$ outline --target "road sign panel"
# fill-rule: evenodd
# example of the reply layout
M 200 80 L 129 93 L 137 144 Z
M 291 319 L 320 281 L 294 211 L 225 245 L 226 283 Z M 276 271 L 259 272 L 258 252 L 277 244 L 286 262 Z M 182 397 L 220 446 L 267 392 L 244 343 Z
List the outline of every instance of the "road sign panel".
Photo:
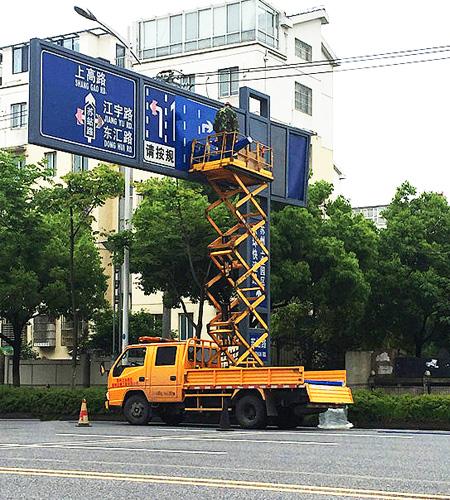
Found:
M 43 50 L 41 54 L 40 109 L 39 123 L 42 136 L 64 142 L 70 145 L 81 146 L 89 150 L 117 155 L 118 161 L 120 157 L 136 158 L 136 121 L 137 99 L 137 81 L 115 73 L 93 63 L 86 63 L 70 57 Z
M 149 84 L 144 84 L 144 162 L 152 163 L 187 172 L 189 168 L 192 140 L 205 137 L 213 132 L 213 123 L 218 107 L 213 107 L 196 100 L 161 89 Z

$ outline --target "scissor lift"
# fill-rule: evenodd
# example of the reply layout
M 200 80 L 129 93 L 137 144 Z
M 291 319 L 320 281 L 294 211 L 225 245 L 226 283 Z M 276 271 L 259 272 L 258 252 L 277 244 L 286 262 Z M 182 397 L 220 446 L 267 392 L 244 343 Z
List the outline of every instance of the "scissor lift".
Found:
M 208 246 L 209 254 L 217 272 L 207 284 L 207 294 L 217 313 L 208 325 L 208 333 L 221 350 L 222 366 L 235 366 L 240 367 L 263 366 L 263 362 L 254 349 L 268 338 L 268 324 L 257 310 L 266 298 L 265 284 L 258 278 L 258 269 L 268 262 L 269 250 L 266 245 L 258 236 L 258 230 L 267 223 L 267 216 L 258 198 L 273 179 L 272 165 L 273 157 L 271 148 L 265 145 L 234 133 L 208 135 L 206 139 L 193 141 L 190 171 L 203 174 L 219 198 L 208 206 L 206 213 L 206 218 L 219 236 Z M 251 317 L 253 326 L 264 332 L 251 346 L 241 331 L 243 320 Z M 222 227 L 214 212 L 222 204 L 235 219 L 235 224 L 230 227 Z M 247 247 L 250 238 L 258 256 L 257 261 L 247 262 Z

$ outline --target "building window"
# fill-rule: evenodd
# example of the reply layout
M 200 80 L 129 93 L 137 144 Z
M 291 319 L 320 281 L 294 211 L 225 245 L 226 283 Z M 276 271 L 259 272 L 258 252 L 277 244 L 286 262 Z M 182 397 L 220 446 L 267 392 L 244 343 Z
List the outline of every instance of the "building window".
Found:
M 230 96 L 237 95 L 239 90 L 239 80 L 238 67 L 232 67 L 219 70 L 219 97 L 226 97 Z
M 11 105 L 11 128 L 19 128 L 27 126 L 27 103 L 17 103 Z
M 295 109 L 303 112 L 307 114 L 312 115 L 312 89 L 297 82 L 295 84 Z
M 192 92 L 196 91 L 195 90 L 195 75 L 193 74 L 191 75 L 183 75 L 180 80 L 180 85 L 182 88 Z
M 125 68 L 126 52 L 126 50 L 124 46 L 119 44 L 116 44 L 116 55 L 115 60 L 116 66 L 123 68 Z
M 33 346 L 38 347 L 56 347 L 56 327 L 55 320 L 46 315 L 39 315 L 34 318 L 33 325 Z
M 298 39 L 295 39 L 295 55 L 300 58 L 306 61 L 311 62 L 312 60 L 312 46 Z
M 193 313 L 189 313 L 185 314 L 180 312 L 179 317 L 179 324 L 178 326 L 179 340 L 186 340 L 194 336 L 193 325 Z
M 22 156 L 19 156 L 15 158 L 15 162 L 18 169 L 22 169 L 25 167 L 26 163 L 26 159 Z
M 52 176 L 56 176 L 56 171 L 57 167 L 56 160 L 56 152 L 46 152 L 44 156 L 46 163 L 47 168 L 50 170 Z
M 55 41 L 54 43 L 61 46 L 74 51 L 78 52 L 80 51 L 79 46 L 79 37 L 77 36 L 75 37 L 65 38 Z
M 265 4 L 261 2 L 258 2 L 258 10 L 257 14 L 258 28 L 258 40 L 269 45 L 273 47 L 278 47 L 278 16 L 276 12 Z
M 88 169 L 88 158 L 84 157 L 84 156 L 72 154 L 72 171 L 75 172 L 87 171 Z
M 13 74 L 15 74 L 28 71 L 28 67 L 29 47 L 28 45 L 23 45 L 25 46 L 13 47 L 12 71 Z
M 235 0 L 226 4 L 208 8 L 204 8 L 180 14 L 140 22 L 139 37 L 139 44 L 140 56 L 145 59 L 208 48 L 255 40 L 257 36 L 259 40 L 273 47 L 278 47 L 278 12 L 259 0 Z

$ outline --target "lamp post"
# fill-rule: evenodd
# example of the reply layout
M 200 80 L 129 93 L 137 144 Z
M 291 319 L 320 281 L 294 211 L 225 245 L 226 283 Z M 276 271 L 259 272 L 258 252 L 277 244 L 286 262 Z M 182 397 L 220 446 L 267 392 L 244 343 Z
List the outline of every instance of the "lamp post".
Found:
M 129 255 L 129 250 L 127 246 L 124 249 L 124 257 L 122 267 L 122 350 L 128 346 L 129 336 L 129 292 L 130 284 Z M 89 10 L 74 5 L 75 12 L 81 16 L 89 20 L 97 23 L 122 44 L 131 56 L 135 59 L 138 64 L 141 64 L 140 60 L 128 44 L 117 32 L 101 21 Z M 131 169 L 128 167 L 122 167 L 124 172 L 125 188 L 123 215 L 124 220 L 123 225 L 124 230 L 129 230 L 132 212 L 131 201 L 132 194 L 131 187 Z M 125 61 L 125 67 L 131 67 L 131 62 L 126 56 Z

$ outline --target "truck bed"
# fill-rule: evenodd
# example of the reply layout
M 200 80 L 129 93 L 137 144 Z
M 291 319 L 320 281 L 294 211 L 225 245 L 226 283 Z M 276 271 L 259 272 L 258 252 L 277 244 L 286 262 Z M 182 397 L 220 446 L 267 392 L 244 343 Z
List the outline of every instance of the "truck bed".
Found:
M 295 367 L 268 367 L 246 368 L 228 367 L 230 368 L 205 368 L 186 370 L 184 384 L 185 389 L 198 389 L 251 388 L 295 388 L 304 384 L 304 371 L 302 366 Z

